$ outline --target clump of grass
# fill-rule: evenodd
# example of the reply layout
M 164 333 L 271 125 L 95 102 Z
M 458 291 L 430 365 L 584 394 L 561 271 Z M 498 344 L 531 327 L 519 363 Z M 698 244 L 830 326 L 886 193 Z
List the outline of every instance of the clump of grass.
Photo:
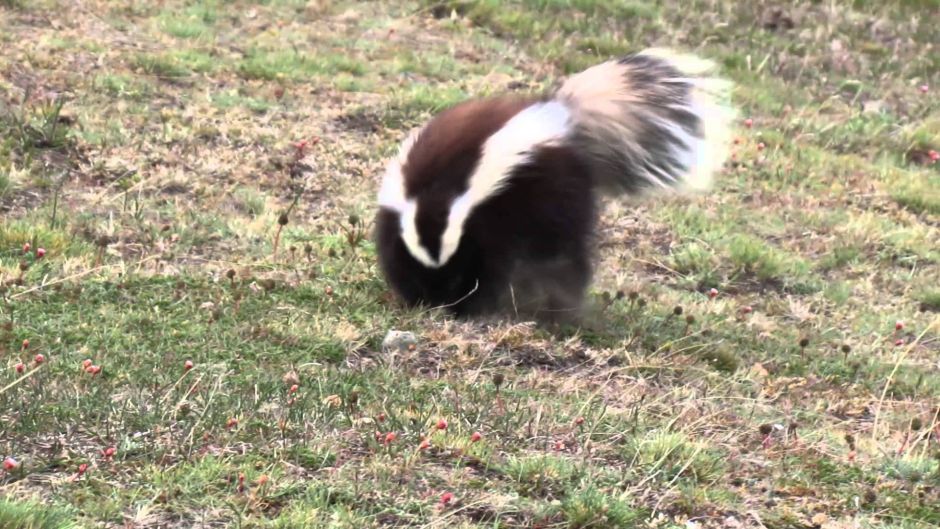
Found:
M 146 74 L 153 75 L 158 77 L 173 78 L 184 77 L 192 73 L 178 59 L 172 56 L 164 54 L 139 54 L 132 60 L 133 64 Z
M 940 177 L 940 173 L 935 173 L 909 177 L 891 186 L 890 191 L 891 197 L 899 204 L 916 213 L 925 213 L 933 215 L 940 215 Z
M 65 104 L 65 99 L 61 96 L 56 94 L 33 98 L 32 90 L 26 89 L 18 108 L 4 109 L 0 106 L 0 132 L 14 139 L 16 148 L 24 155 L 38 149 L 61 149 L 69 145 L 69 130 L 62 116 L 62 110 Z
M 691 440 L 685 433 L 657 430 L 649 432 L 643 437 L 634 440 L 626 450 L 631 457 L 635 460 L 639 470 L 648 476 L 652 475 L 661 480 L 670 481 L 678 477 L 686 477 L 698 482 L 709 482 L 719 478 L 725 472 L 724 456 L 708 443 Z
M 940 288 L 925 288 L 919 295 L 920 307 L 922 311 L 933 311 L 935 312 L 940 311 Z
M 299 80 L 308 80 L 315 77 L 345 73 L 358 76 L 366 73 L 366 67 L 364 63 L 348 56 L 343 52 L 330 53 L 318 55 L 310 55 L 294 50 L 270 50 L 254 49 L 249 51 L 247 56 L 238 66 L 238 71 L 245 79 L 259 79 L 271 81 L 280 79 Z
M 730 260 L 738 273 L 751 276 L 763 281 L 774 281 L 785 284 L 789 283 L 797 290 L 808 292 L 818 290 L 819 286 L 814 283 L 810 273 L 811 268 L 808 263 L 776 247 L 761 239 L 749 234 L 738 234 L 727 240 L 727 249 Z
M 615 529 L 624 529 L 633 528 L 640 517 L 642 513 L 635 509 L 622 496 L 606 493 L 591 484 L 583 488 L 569 492 L 562 501 L 560 509 L 563 514 L 568 528 L 575 529 L 584 529 L 596 527 L 605 527 Z
M 15 502 L 11 500 L 0 498 L 0 529 L 78 529 L 79 525 L 72 521 L 67 513 L 57 508 L 53 508 L 44 503 L 30 502 Z
M 0 198 L 5 197 L 8 193 L 12 191 L 13 187 L 13 183 L 10 175 L 10 171 L 4 168 L 0 168 Z
M 560 495 L 566 488 L 580 473 L 576 464 L 566 458 L 550 455 L 520 456 L 509 457 L 501 471 L 515 481 L 520 492 L 541 496 L 552 495 Z

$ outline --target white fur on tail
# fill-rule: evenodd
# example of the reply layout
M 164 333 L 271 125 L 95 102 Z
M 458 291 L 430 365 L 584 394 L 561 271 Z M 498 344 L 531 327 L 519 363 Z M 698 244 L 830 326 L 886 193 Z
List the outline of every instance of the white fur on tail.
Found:
M 574 144 L 591 161 L 598 186 L 612 193 L 635 193 L 651 188 L 659 190 L 702 191 L 710 188 L 715 174 L 727 159 L 731 135 L 731 122 L 736 114 L 728 104 L 731 82 L 710 76 L 714 64 L 693 55 L 678 54 L 662 49 L 650 49 L 628 57 L 599 64 L 569 78 L 557 91 L 555 98 L 571 107 L 574 118 Z

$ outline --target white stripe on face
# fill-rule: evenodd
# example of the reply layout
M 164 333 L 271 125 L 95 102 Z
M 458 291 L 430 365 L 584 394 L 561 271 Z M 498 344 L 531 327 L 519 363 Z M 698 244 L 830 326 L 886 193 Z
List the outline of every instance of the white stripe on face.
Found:
M 414 198 L 406 198 L 402 170 L 408 152 L 417 138 L 413 136 L 404 143 L 397 159 L 391 162 L 380 192 L 379 204 L 398 211 L 401 217 L 402 237 L 411 255 L 425 266 L 436 268 L 444 266 L 457 250 L 462 235 L 464 223 L 474 208 L 501 190 L 506 184 L 514 169 L 527 161 L 538 148 L 557 144 L 567 136 L 571 129 L 570 123 L 571 115 L 568 109 L 560 102 L 546 102 L 531 105 L 518 113 L 484 143 L 480 160 L 470 177 L 467 191 L 452 201 L 445 230 L 442 234 L 440 253 L 437 260 L 432 259 L 427 249 L 420 242 L 416 224 L 417 204 Z

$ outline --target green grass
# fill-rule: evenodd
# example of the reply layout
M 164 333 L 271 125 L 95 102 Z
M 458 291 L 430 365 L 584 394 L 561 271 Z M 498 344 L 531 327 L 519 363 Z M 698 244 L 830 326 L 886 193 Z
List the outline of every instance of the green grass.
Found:
M 0 289 L 0 457 L 18 461 L 12 473 L 0 469 L 0 527 L 124 526 L 560 528 L 704 527 L 759 522 L 772 529 L 807 527 L 926 528 L 940 524 L 940 476 L 935 411 L 940 398 L 938 174 L 928 152 L 940 149 L 940 63 L 929 47 L 939 36 L 926 12 L 935 0 L 780 4 L 795 28 L 769 27 L 772 10 L 759 3 L 585 0 L 437 0 L 350 2 L 174 0 L 166 4 L 109 5 L 94 13 L 65 4 L 12 2 L 0 31 Z M 595 278 L 582 325 L 556 333 L 517 322 L 450 322 L 442 313 L 404 310 L 391 297 L 378 271 L 371 233 L 377 182 L 386 159 L 412 127 L 459 100 L 505 91 L 541 92 L 575 70 L 647 45 L 672 46 L 709 56 L 735 84 L 734 100 L 741 110 L 733 153 L 713 192 L 702 197 L 610 205 L 604 212 Z M 389 329 L 414 332 L 415 349 L 382 350 Z M 53 8 L 65 25 L 35 24 Z
M 69 514 L 34 501 L 28 502 L 13 502 L 0 498 L 0 528 L 7 529 L 77 529 L 77 525 L 72 522 Z

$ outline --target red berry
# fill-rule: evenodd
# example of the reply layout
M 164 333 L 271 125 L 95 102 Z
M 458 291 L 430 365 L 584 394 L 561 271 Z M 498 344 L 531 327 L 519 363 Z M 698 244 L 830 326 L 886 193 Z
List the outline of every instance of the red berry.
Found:
M 904 344 L 904 340 L 902 339 L 897 339 L 895 342 L 895 346 L 900 346 Z
M 926 94 L 929 90 L 929 86 L 926 84 L 922 84 L 919 88 L 920 92 Z
M 84 474 L 87 471 L 88 465 L 85 463 L 79 465 L 78 470 L 78 476 L 80 476 Z
M 30 343 L 29 339 L 24 339 L 22 343 L 22 350 L 23 350 L 27 349 L 30 345 Z
M 188 371 L 194 368 L 194 363 L 190 360 L 186 360 L 184 363 L 184 371 Z
M 765 144 L 762 142 L 760 142 L 759 144 L 758 142 L 757 148 L 760 152 L 761 151 L 765 149 Z
M 34 362 L 37 364 L 41 364 L 45 361 L 45 357 L 41 354 L 37 354 L 34 358 Z
M 385 414 L 384 413 L 380 413 L 377 417 L 376 419 L 380 422 L 384 422 L 386 418 Z
M 41 248 L 37 248 L 36 253 L 37 258 L 43 258 L 46 252 L 46 251 L 44 248 L 40 247 Z
M 440 419 L 437 423 L 436 428 L 439 430 L 443 430 L 447 428 L 448 424 L 446 420 L 444 419 Z
M 289 389 L 289 394 L 291 394 L 296 393 L 299 389 L 299 385 L 297 384 L 293 384 Z
M 744 124 L 747 128 L 751 128 L 753 125 L 753 121 L 751 118 L 747 118 L 746 120 L 745 118 Z
M 928 151 L 928 154 L 932 162 L 935 162 L 940 161 L 940 152 L 932 149 Z
M 25 366 L 22 362 L 15 364 L 15 371 L 19 374 L 23 373 L 25 370 Z
M 26 242 L 28 243 L 24 243 L 23 248 L 23 253 L 27 253 L 30 251 L 31 247 L 30 243 Z
M 742 308 L 742 312 L 745 314 L 748 314 L 752 312 L 752 310 L 753 310 L 751 306 L 746 306 Z
M 429 448 L 430 448 L 430 443 L 428 439 L 423 439 L 419 445 L 419 449 L 421 450 L 425 450 Z
M 114 456 L 116 452 L 116 448 L 112 446 L 107 448 L 102 451 L 103 456 L 110 459 Z
M 397 434 L 393 432 L 388 432 L 385 437 L 384 445 L 385 444 L 387 445 L 393 442 L 397 439 Z
M 473 432 L 469 440 L 473 443 L 480 441 L 482 439 L 482 435 L 478 432 Z
M 85 359 L 82 363 L 82 365 L 83 369 L 87 370 L 92 364 L 92 360 L 90 359 Z
M 11 457 L 7 457 L 3 462 L 3 467 L 5 471 L 10 472 L 17 468 L 19 464 L 16 460 Z
M 233 417 L 228 420 L 226 424 L 226 428 L 230 429 L 238 425 L 238 419 Z
M 441 497 L 441 503 L 444 505 L 449 504 L 453 499 L 453 494 L 449 492 L 445 492 Z
M 713 299 L 718 296 L 719 293 L 717 289 L 713 288 L 711 288 L 708 292 L 708 294 L 709 298 Z
M 902 330 L 904 327 L 904 323 L 901 321 L 897 321 L 895 324 L 895 330 L 898 331 Z
M 584 422 L 584 418 L 579 416 L 575 420 L 575 424 L 579 426 L 583 424 Z
M 85 370 L 85 371 L 93 376 L 97 375 L 101 370 L 101 367 L 97 365 L 89 365 Z

